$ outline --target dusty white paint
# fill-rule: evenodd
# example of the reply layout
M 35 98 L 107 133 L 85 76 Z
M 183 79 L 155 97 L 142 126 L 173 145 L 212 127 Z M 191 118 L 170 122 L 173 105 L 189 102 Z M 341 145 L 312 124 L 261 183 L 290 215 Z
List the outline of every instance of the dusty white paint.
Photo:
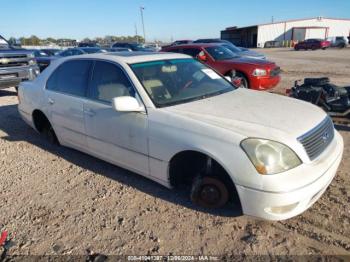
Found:
M 315 128 L 326 116 L 324 111 L 308 103 L 275 94 L 244 89 L 233 90 L 227 93 L 200 100 L 162 108 L 156 108 L 142 84 L 130 68 L 129 64 L 166 59 L 181 59 L 190 57 L 185 55 L 166 53 L 122 56 L 114 54 L 96 54 L 58 59 L 33 81 L 22 82 L 19 88 L 19 111 L 23 119 L 35 129 L 32 114 L 34 110 L 41 110 L 48 118 L 61 144 L 87 153 L 147 177 L 161 184 L 169 187 L 169 162 L 178 152 L 193 151 L 202 153 L 216 160 L 226 171 L 236 186 L 244 213 L 252 216 L 275 220 L 285 219 L 301 213 L 312 205 L 324 192 L 335 175 L 341 159 L 343 148 L 343 140 L 336 130 L 335 137 L 327 149 L 316 159 L 311 161 L 302 145 L 296 138 Z M 77 97 L 45 89 L 47 80 L 56 68 L 66 61 L 75 59 L 105 60 L 120 65 L 129 77 L 141 98 L 140 102 L 145 110 L 134 112 L 118 112 L 111 105 L 82 97 Z M 282 143 L 292 149 L 301 161 L 299 166 L 274 175 L 260 175 L 241 147 L 241 142 L 247 138 L 258 138 Z M 294 206 L 287 211 L 274 212 L 271 207 Z
M 322 38 L 338 36 L 342 36 L 347 37 L 350 33 L 350 19 L 346 20 L 337 19 L 321 18 L 314 18 L 310 19 L 300 20 L 281 22 L 279 23 L 260 25 L 258 27 L 258 47 L 264 47 L 265 41 L 277 41 L 292 40 L 292 29 L 295 27 L 321 27 L 328 28 L 328 35 L 326 35 L 325 29 L 307 29 L 306 38 Z

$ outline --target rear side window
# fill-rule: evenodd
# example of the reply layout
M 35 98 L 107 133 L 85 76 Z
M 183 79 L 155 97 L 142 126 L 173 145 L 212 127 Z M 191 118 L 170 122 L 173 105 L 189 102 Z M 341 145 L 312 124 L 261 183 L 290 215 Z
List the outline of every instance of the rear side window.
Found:
M 89 88 L 88 97 L 94 100 L 110 103 L 113 98 L 123 96 L 131 96 L 135 97 L 135 91 L 132 86 L 130 82 L 124 72 L 117 65 L 107 62 L 99 61 L 95 62 L 94 70 L 90 86 Z
M 188 55 L 192 56 L 192 57 L 196 58 L 198 54 L 199 54 L 201 50 L 196 48 L 185 48 L 182 53 Z
M 72 60 L 64 63 L 57 68 L 50 77 L 47 83 L 46 88 L 50 90 L 71 95 L 85 97 L 87 92 L 88 80 L 92 63 L 91 61 L 87 60 Z

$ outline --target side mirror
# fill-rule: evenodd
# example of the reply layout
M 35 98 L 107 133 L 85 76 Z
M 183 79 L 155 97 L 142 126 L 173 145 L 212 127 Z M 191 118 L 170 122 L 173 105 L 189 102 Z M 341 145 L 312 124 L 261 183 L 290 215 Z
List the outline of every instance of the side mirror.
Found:
M 197 55 L 197 59 L 203 62 L 206 62 L 207 61 L 207 57 L 203 51 L 202 51 Z
M 136 98 L 129 96 L 124 96 L 120 97 L 117 97 L 113 98 L 112 102 L 113 106 L 114 109 L 119 112 L 143 112 L 145 111 L 144 107 L 139 105 L 139 103 Z

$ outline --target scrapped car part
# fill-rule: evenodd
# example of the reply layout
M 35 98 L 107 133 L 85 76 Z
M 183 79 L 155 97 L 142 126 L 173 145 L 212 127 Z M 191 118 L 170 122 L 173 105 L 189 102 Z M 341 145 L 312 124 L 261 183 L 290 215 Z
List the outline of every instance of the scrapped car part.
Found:
M 299 84 L 300 80 L 295 82 L 294 87 L 288 90 L 287 89 L 287 94 L 291 97 L 299 99 L 305 101 L 309 102 L 320 107 L 324 110 L 331 116 L 337 119 L 345 118 L 342 122 L 348 122 L 344 120 L 347 118 L 350 119 L 350 86 L 341 87 L 331 83 L 329 77 L 324 77 L 320 78 L 305 78 L 303 84 Z

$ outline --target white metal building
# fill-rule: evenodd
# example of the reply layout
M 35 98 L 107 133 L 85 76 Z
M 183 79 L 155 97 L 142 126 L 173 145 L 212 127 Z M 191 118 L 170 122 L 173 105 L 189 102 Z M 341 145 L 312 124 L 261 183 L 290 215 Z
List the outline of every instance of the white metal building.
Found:
M 292 20 L 280 22 L 256 25 L 238 28 L 239 27 L 229 27 L 222 31 L 221 32 L 221 39 L 228 40 L 239 46 L 252 47 L 264 47 L 267 41 L 276 41 L 280 42 L 287 41 L 301 41 L 310 38 L 320 38 L 324 39 L 330 37 L 341 36 L 348 37 L 350 34 L 350 19 L 341 19 L 317 17 L 315 18 Z

